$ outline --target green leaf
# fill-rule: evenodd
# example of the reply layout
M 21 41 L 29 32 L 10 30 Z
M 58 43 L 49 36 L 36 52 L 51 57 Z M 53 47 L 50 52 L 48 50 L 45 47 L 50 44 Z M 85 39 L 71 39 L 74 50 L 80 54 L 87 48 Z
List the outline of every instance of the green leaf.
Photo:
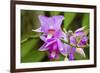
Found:
M 59 61 L 64 61 L 64 57 L 65 58 L 63 55 L 59 54 Z
M 41 33 L 31 32 L 31 34 L 22 36 L 21 40 L 21 44 L 28 41 L 28 40 L 33 39 L 40 39 Z
M 35 48 L 37 43 L 38 43 L 39 39 L 32 39 L 28 40 L 28 41 L 21 44 L 21 57 L 23 57 L 32 49 L 34 48 L 37 49 Z
M 85 13 L 83 17 L 82 25 L 85 26 L 86 29 L 89 28 L 89 21 L 90 17 L 89 19 L 89 13 Z
M 75 60 L 83 60 L 87 58 L 83 58 L 79 53 L 76 53 L 74 54 Z
M 64 28 L 67 29 L 69 25 L 73 20 L 76 15 L 76 13 L 72 12 L 68 12 L 64 13 L 64 18 L 65 16 L 64 23 Z
M 53 11 L 51 12 L 50 13 L 51 16 L 59 15 L 61 13 L 57 11 Z
M 26 10 L 21 10 L 21 40 L 23 40 L 30 37 L 31 33 L 32 33 L 32 29 L 36 29 L 40 27 L 40 22 L 38 16 L 40 15 L 44 15 L 44 12 L 42 11 Z
M 35 49 L 32 50 L 28 53 L 27 54 L 25 57 L 22 57 L 21 62 L 25 62 L 23 63 L 28 62 L 38 62 L 42 61 L 45 56 L 45 53 L 43 52 L 41 52 L 36 49 L 34 50 Z
M 89 59 L 90 57 L 90 51 L 89 44 L 88 46 L 84 48 L 84 51 L 86 55 L 86 59 Z

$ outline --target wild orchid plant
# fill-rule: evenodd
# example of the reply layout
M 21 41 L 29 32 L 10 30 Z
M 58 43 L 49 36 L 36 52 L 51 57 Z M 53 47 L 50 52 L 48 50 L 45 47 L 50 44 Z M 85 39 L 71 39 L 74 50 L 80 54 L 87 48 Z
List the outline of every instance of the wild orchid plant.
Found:
M 76 52 L 83 56 L 84 58 L 85 56 L 84 48 L 87 44 L 88 38 L 85 32 L 84 31 L 84 27 L 78 29 L 74 32 L 71 31 L 67 32 L 65 30 L 65 32 L 61 29 L 61 25 L 64 19 L 64 17 L 62 15 L 49 17 L 44 16 L 40 15 L 39 17 L 40 23 L 41 24 L 40 28 L 39 28 L 35 30 L 32 30 L 36 32 L 40 32 L 44 33 L 40 36 L 40 39 L 44 41 L 44 43 L 39 49 L 39 51 L 47 51 L 49 54 L 49 59 L 52 60 L 59 60 L 59 54 L 61 54 L 67 58 L 69 60 L 74 60 L 74 56 L 75 52 Z

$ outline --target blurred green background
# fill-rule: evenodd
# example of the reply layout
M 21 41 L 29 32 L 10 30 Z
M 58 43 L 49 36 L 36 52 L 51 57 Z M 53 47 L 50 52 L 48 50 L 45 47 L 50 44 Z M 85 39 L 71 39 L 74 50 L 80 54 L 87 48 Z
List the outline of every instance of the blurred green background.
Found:
M 20 35 L 21 39 L 21 49 L 20 47 L 21 53 L 20 51 L 21 55 L 21 61 L 22 63 L 33 62 L 42 62 L 49 61 L 48 57 L 46 52 L 42 52 L 37 50 L 42 46 L 43 42 L 38 36 L 41 35 L 40 33 L 32 32 L 32 29 L 36 29 L 40 26 L 40 22 L 38 18 L 39 15 L 44 15 L 50 17 L 50 16 L 59 15 L 63 15 L 65 19 L 64 20 L 62 23 L 62 29 L 63 27 L 67 30 L 71 30 L 74 31 L 79 28 L 85 26 L 87 30 L 88 28 L 89 30 L 89 13 L 85 13 L 73 12 L 67 12 L 51 11 L 43 11 L 27 10 L 21 10 L 21 37 Z M 86 58 L 84 59 L 89 59 L 89 46 L 84 49 L 84 50 L 86 54 Z M 75 60 L 82 60 L 85 58 L 83 58 L 78 54 L 76 52 L 75 56 Z M 60 55 L 60 59 L 58 60 L 63 61 L 64 57 L 65 56 Z

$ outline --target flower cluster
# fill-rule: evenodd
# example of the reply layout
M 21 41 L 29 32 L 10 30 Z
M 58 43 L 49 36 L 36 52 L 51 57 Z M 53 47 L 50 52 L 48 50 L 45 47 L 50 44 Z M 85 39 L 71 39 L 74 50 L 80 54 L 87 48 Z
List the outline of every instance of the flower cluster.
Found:
M 39 18 L 41 26 L 41 27 L 35 30 L 32 30 L 36 32 L 40 32 L 44 33 L 40 36 L 40 39 L 44 41 L 44 43 L 39 49 L 39 51 L 48 51 L 49 55 L 49 59 L 52 60 L 58 60 L 59 58 L 59 54 L 61 54 L 65 56 L 66 58 L 67 56 L 69 60 L 74 60 L 74 53 L 77 52 L 84 57 L 85 57 L 85 54 L 83 49 L 87 44 L 88 37 L 87 36 L 85 32 L 84 31 L 84 27 L 78 29 L 74 32 L 70 31 L 65 33 L 61 28 L 62 21 L 64 20 L 64 17 L 60 15 L 58 16 L 56 16 L 48 17 L 40 15 Z M 62 40 L 66 41 L 66 43 L 62 41 Z

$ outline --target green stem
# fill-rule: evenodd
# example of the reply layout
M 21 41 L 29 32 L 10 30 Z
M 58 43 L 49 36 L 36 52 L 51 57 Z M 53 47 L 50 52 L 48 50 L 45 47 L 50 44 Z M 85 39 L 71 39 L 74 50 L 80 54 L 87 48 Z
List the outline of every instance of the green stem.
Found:
M 90 47 L 89 46 L 89 44 L 85 45 L 87 46 L 81 47 L 75 46 L 69 43 L 65 40 L 64 39 L 60 39 L 62 42 L 67 44 L 73 47 L 82 48 Z
M 37 35 L 35 36 L 31 36 L 22 40 L 21 39 L 21 44 L 29 40 L 30 39 L 36 39 L 40 37 L 41 36 Z

